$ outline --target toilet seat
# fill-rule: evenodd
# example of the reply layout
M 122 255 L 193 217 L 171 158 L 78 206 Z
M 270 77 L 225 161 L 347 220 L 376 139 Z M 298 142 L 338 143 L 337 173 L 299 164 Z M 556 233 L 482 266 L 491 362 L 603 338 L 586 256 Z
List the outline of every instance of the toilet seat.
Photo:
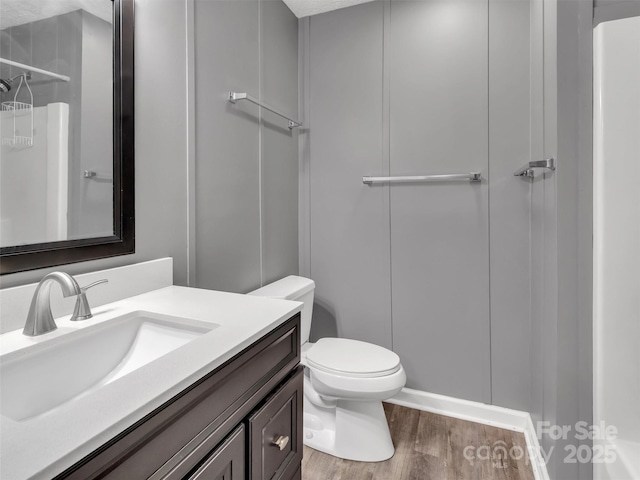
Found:
M 317 370 L 335 375 L 346 376 L 353 378 L 376 378 L 392 375 L 402 368 L 397 354 L 383 347 L 365 342 L 341 338 L 322 338 L 306 352 L 306 363 L 311 367 Z
M 406 374 L 401 365 L 399 370 L 392 374 L 375 377 L 356 377 L 333 372 L 331 373 L 309 366 L 309 379 L 314 391 L 326 400 L 348 400 L 379 401 L 389 399 L 398 393 L 406 383 Z

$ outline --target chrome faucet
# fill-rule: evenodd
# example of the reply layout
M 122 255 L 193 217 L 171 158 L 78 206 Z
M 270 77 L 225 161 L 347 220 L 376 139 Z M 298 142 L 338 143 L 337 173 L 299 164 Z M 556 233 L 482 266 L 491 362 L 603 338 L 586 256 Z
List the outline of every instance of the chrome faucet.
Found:
M 57 326 L 53 318 L 50 306 L 50 290 L 53 283 L 58 283 L 61 287 L 64 297 L 81 294 L 81 290 L 75 279 L 70 275 L 64 272 L 52 272 L 43 277 L 39 283 L 34 293 L 24 329 L 23 334 L 29 336 L 37 336 L 55 330 Z

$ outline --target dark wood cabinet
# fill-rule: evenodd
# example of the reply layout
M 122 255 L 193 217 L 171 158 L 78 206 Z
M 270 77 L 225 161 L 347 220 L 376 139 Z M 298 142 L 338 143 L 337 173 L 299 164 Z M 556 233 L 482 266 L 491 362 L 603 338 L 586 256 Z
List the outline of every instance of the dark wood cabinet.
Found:
M 250 446 L 249 478 L 253 480 L 290 479 L 300 466 L 302 458 L 302 400 L 303 371 L 301 368 L 293 377 L 269 397 L 264 405 L 253 413 L 248 420 L 248 438 Z
M 84 459 L 56 477 L 76 480 L 107 479 L 135 480 L 139 479 L 164 480 L 238 480 L 242 479 L 287 480 L 298 478 L 302 455 L 302 400 L 303 370 L 300 365 L 300 313 L 286 322 L 222 365 L 212 371 Z
M 188 480 L 245 480 L 245 442 L 246 442 L 244 426 L 240 425 L 229 437 L 206 458 L 203 463 L 193 474 L 188 476 Z

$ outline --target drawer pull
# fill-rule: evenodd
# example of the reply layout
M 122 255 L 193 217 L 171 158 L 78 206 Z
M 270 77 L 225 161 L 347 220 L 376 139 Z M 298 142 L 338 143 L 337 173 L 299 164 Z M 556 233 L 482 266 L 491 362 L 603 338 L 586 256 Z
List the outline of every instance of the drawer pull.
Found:
M 277 446 L 282 452 L 287 445 L 289 441 L 289 436 L 279 436 L 274 440 L 272 441 L 272 445 Z

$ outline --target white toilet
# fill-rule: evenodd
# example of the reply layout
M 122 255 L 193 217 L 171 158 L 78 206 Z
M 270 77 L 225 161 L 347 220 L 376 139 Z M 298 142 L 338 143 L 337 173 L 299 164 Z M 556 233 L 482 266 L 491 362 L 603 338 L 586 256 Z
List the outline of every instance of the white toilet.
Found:
M 304 302 L 301 318 L 302 363 L 305 367 L 304 392 L 304 444 L 317 450 L 345 459 L 370 462 L 383 461 L 393 456 L 394 448 L 381 401 L 393 396 L 402 389 L 406 381 L 406 374 L 397 355 L 386 348 L 360 341 L 338 338 L 323 338 L 314 344 L 308 342 L 311 324 L 315 283 L 311 279 L 295 276 L 289 276 L 249 293 L 255 295 Z

